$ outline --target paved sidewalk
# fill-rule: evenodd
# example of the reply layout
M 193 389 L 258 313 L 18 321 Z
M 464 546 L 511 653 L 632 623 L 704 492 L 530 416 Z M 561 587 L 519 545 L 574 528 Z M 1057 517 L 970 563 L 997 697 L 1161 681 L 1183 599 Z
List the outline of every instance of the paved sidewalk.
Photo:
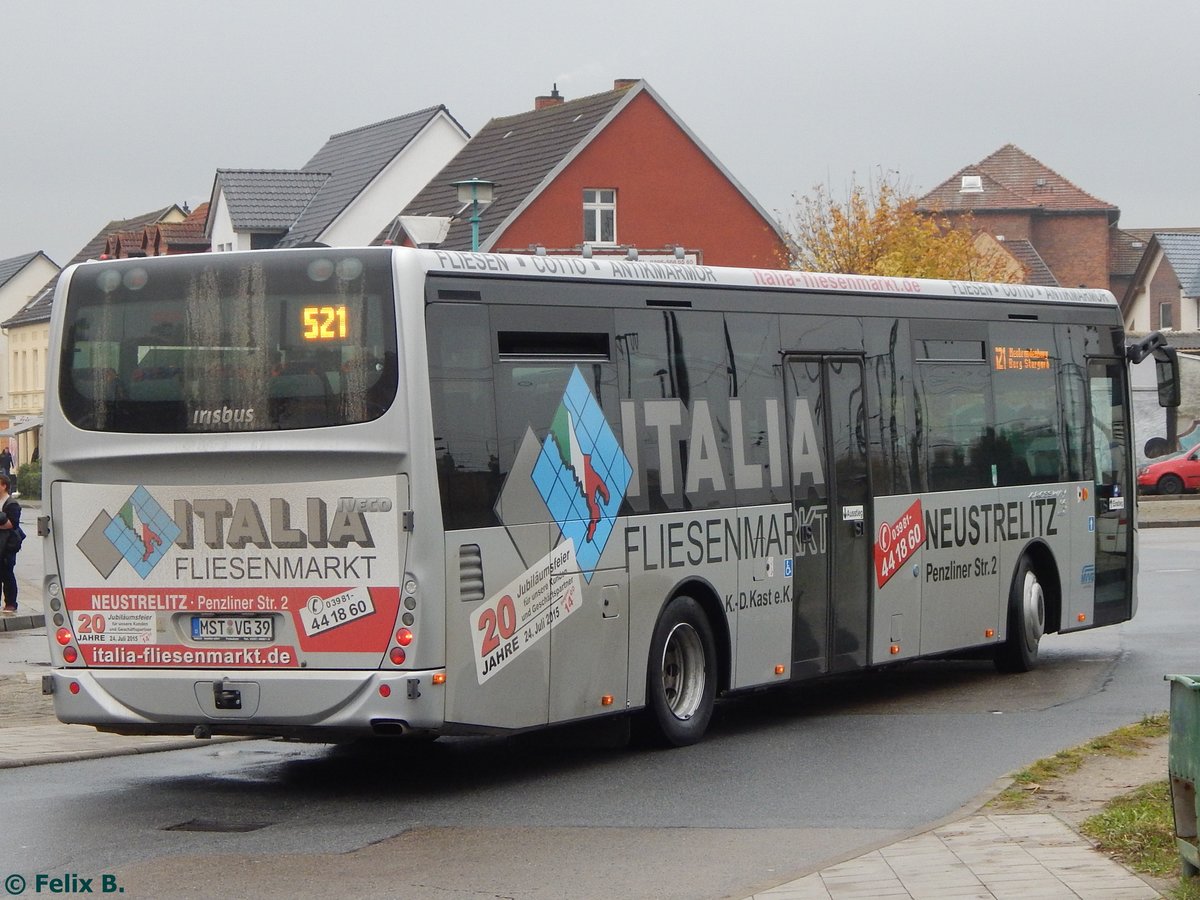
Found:
M 1158 497 L 1153 495 L 1140 496 L 1138 500 L 1138 523 L 1141 528 L 1200 526 L 1200 495 L 1193 494 Z
M 1101 853 L 1065 823 L 1051 814 L 976 815 L 891 845 L 752 896 L 751 900 L 841 900 L 877 898 L 940 898 L 994 900 L 1048 898 L 1084 898 L 1088 900 L 1139 900 L 1163 896 L 1147 883 Z

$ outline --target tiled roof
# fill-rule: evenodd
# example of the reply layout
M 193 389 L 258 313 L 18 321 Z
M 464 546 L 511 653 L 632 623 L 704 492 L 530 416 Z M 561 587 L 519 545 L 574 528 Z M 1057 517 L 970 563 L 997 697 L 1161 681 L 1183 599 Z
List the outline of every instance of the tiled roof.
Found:
M 921 209 L 992 211 L 1021 208 L 1060 211 L 1103 211 L 1114 217 L 1119 212 L 1118 208 L 1083 191 L 1065 178 L 1013 144 L 1007 144 L 976 164 L 967 166 L 919 199 Z M 961 191 L 963 176 L 981 175 L 983 190 L 976 192 Z
M 1200 233 L 1156 232 L 1155 237 L 1179 279 L 1183 293 L 1186 297 L 1200 297 Z
M 203 252 L 210 249 L 211 241 L 206 231 L 208 213 L 210 205 L 207 201 L 198 205 L 196 209 L 189 212 L 182 222 L 162 222 L 146 228 L 147 234 L 148 250 L 151 255 L 160 255 L 172 252 Z
M 1003 245 L 1026 269 L 1026 276 L 1025 283 L 1033 285 L 1052 287 L 1060 286 L 1059 282 L 1032 244 L 1027 239 L 1004 240 Z
M 628 86 L 531 111 L 490 120 L 403 210 L 403 215 L 430 216 L 457 216 L 446 238 L 439 246 L 445 249 L 469 250 L 471 246 L 471 227 L 468 215 L 458 216 L 461 209 L 453 182 L 475 178 L 495 182 L 494 201 L 482 209 L 479 227 L 481 249 L 489 249 L 488 238 L 543 182 L 551 172 L 603 122 L 627 96 L 630 88 L 643 82 L 632 82 Z
M 206 201 L 199 204 L 195 209 L 188 212 L 184 221 L 186 223 L 199 223 L 202 229 L 207 221 L 208 214 L 210 207 L 210 203 Z
M 178 208 L 174 204 L 158 210 L 128 219 L 111 221 L 99 232 L 68 262 L 67 266 L 98 257 L 103 251 L 109 235 L 115 232 L 133 229 L 157 222 Z M 4 328 L 49 320 L 54 291 L 60 276 L 56 274 L 45 287 L 11 318 L 0 324 Z
M 17 313 L 5 322 L 0 323 L 0 327 L 7 329 L 14 326 L 49 320 L 51 307 L 55 285 L 56 287 L 59 275 L 55 275 L 53 279 Z
M 1165 333 L 1168 345 L 1181 353 L 1195 354 L 1200 353 L 1200 332 L 1170 330 Z M 1126 346 L 1136 343 L 1145 333 L 1128 331 L 1126 335 Z
M 0 261 L 0 287 L 2 287 L 18 274 L 23 269 L 40 255 L 43 255 L 41 251 L 35 251 L 23 255 Z
M 1153 232 L 1140 230 L 1113 229 L 1110 235 L 1110 266 L 1111 274 L 1121 276 L 1133 276 Z
M 1027 198 L 1011 190 L 989 175 L 967 167 L 935 189 L 918 200 L 918 207 L 923 210 L 956 211 L 978 210 L 997 211 L 1022 210 L 1036 210 L 1036 205 Z M 961 188 L 963 175 L 974 175 L 979 177 L 982 190 L 963 192 Z
M 306 173 L 331 173 L 292 223 L 288 234 L 280 241 L 279 246 L 293 246 L 316 240 L 349 205 L 418 134 L 440 113 L 449 114 L 445 106 L 439 105 L 331 136 L 327 142 L 302 169 Z
M 68 265 L 99 257 L 102 252 L 109 236 L 114 233 L 125 231 L 135 231 L 160 221 L 174 211 L 178 210 L 178 206 L 172 205 L 158 210 L 128 219 L 111 221 L 86 244 L 67 264 Z
M 218 169 L 213 196 L 217 196 L 217 187 L 224 197 L 233 226 L 237 231 L 286 232 L 330 178 L 329 172 L 264 169 Z
M 175 223 L 162 223 L 155 226 L 164 241 L 173 246 L 184 245 L 209 245 L 211 241 L 205 236 L 203 220 L 189 221 Z

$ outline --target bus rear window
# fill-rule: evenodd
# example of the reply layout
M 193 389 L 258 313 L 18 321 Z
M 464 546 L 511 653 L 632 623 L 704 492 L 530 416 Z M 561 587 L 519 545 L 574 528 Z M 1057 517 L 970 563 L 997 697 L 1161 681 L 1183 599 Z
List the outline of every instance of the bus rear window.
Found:
M 78 427 L 97 431 L 167 433 L 279 430 L 351 424 L 376 419 L 392 404 L 397 388 L 397 346 L 389 251 L 323 249 L 240 254 L 210 254 L 116 261 L 76 268 L 67 293 L 59 395 L 66 417 Z

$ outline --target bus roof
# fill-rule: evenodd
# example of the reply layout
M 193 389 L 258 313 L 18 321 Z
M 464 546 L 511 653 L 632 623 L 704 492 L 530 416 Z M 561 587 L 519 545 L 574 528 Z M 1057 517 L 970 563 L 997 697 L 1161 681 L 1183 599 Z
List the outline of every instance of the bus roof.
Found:
M 501 276 L 561 278 L 669 284 L 702 284 L 743 288 L 752 287 L 805 292 L 892 295 L 1116 306 L 1114 294 L 1104 289 L 1046 287 L 1046 286 L 810 272 L 786 270 L 715 267 L 678 262 L 633 260 L 613 257 L 590 257 L 478 253 L 436 250 L 413 251 L 421 254 L 426 271 L 456 274 L 491 274 Z

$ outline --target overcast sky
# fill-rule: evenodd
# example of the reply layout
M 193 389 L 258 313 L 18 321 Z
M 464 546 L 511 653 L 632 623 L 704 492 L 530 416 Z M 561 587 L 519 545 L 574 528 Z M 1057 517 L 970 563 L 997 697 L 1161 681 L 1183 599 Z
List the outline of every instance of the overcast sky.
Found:
M 1195 62 L 1200 10 L 1198 0 L 1021 0 L 984 3 L 959 0 L 608 0 L 604 3 L 359 0 L 112 0 L 38 0 L 4 5 L 0 82 L 0 260 L 39 249 L 62 265 L 111 219 L 135 216 L 174 203 L 207 201 L 217 167 L 299 168 L 335 133 L 442 103 L 472 135 L 492 117 L 524 112 L 554 85 L 569 99 L 611 89 L 614 78 L 644 78 L 767 211 L 783 215 L 819 182 L 841 197 L 849 180 L 893 170 L 918 194 L 1012 142 L 1094 196 L 1120 207 L 1123 228 L 1200 226 L 1200 71 Z

